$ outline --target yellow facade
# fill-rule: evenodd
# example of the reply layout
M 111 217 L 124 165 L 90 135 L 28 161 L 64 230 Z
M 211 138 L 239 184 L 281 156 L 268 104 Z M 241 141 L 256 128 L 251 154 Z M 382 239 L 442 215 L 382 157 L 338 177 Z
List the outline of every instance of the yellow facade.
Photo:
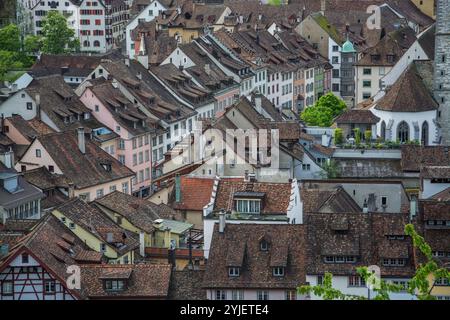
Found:
M 181 41 L 182 44 L 190 43 L 193 39 L 198 38 L 200 33 L 198 29 L 188 29 L 180 27 L 172 27 L 168 29 L 169 31 L 169 36 L 172 37 L 180 37 Z
M 415 5 L 418 8 L 424 13 L 430 17 L 431 17 L 434 19 L 436 18 L 435 11 L 435 0 L 412 0 L 412 1 Z
M 65 220 L 64 224 L 79 238 L 90 248 L 95 251 L 100 252 L 102 244 L 105 244 L 106 249 L 103 253 L 108 259 L 110 263 L 115 264 L 124 264 L 128 259 L 128 264 L 134 263 L 134 251 L 129 251 L 123 255 L 119 256 L 116 250 L 111 246 L 109 244 L 102 241 L 91 233 L 80 226 L 63 214 L 57 210 L 55 210 L 51 213 L 56 217 L 63 223 L 62 219 L 64 216 Z M 74 227 L 72 228 L 69 226 L 73 223 Z
M 429 279 L 430 286 L 431 290 L 431 295 L 437 297 L 449 297 L 446 299 L 450 299 L 450 286 L 440 286 L 434 285 L 433 287 L 434 279 L 434 278 L 431 274 L 428 279 Z

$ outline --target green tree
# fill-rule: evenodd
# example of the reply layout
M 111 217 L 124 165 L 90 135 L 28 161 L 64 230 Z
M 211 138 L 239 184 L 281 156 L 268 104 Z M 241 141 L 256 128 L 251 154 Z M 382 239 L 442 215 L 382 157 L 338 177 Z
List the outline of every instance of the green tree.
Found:
M 340 128 L 336 128 L 334 132 L 334 139 L 335 145 L 342 145 L 344 140 L 343 139 L 343 130 Z
M 408 283 L 407 291 L 411 294 L 416 296 L 420 300 L 435 300 L 435 297 L 431 295 L 431 291 L 434 285 L 429 284 L 436 279 L 448 279 L 450 282 L 450 271 L 445 267 L 440 267 L 437 262 L 433 259 L 431 247 L 427 244 L 423 237 L 419 235 L 412 224 L 405 225 L 405 234 L 411 237 L 414 247 L 421 252 L 425 259 L 425 263 L 419 264 L 413 277 Z M 300 294 L 313 294 L 325 300 L 346 300 L 367 299 L 366 297 L 350 295 L 345 294 L 338 290 L 332 287 L 332 273 L 326 273 L 322 284 L 314 286 L 309 285 L 305 285 L 298 288 Z M 374 300 L 389 300 L 391 294 L 406 289 L 400 285 L 392 284 L 380 279 L 375 278 L 373 273 L 369 271 L 367 267 L 361 267 L 357 269 L 358 274 L 365 280 L 367 284 L 378 284 L 374 287 L 375 296 Z
M 0 78 L 1 80 L 5 80 L 5 76 L 8 71 L 14 69 L 23 67 L 23 63 L 17 59 L 17 53 L 9 51 L 1 50 L 0 51 Z
M 29 35 L 25 37 L 24 42 L 24 51 L 29 54 L 34 54 L 38 53 L 41 47 L 41 40 L 39 36 L 31 35 Z
M 342 113 L 346 108 L 345 102 L 341 100 L 332 93 L 331 92 L 321 97 L 313 106 L 305 109 L 301 114 L 301 119 L 311 126 L 330 127 L 334 118 Z
M 75 35 L 74 30 L 68 26 L 66 18 L 57 11 L 50 11 L 47 16 L 42 22 L 42 44 L 41 51 L 44 53 L 59 54 L 76 51 L 79 49 L 79 40 L 74 37 Z
M 0 29 L 0 50 L 14 52 L 18 52 L 20 49 L 20 33 L 19 29 L 16 25 L 12 24 L 10 24 Z
M 328 179 L 332 179 L 339 178 L 340 176 L 340 171 L 336 161 L 335 160 L 331 160 L 322 165 L 322 169 L 324 170 L 323 175 L 322 173 L 323 178 Z
M 370 142 L 372 139 L 372 132 L 371 130 L 367 130 L 364 132 L 365 140 L 366 142 Z

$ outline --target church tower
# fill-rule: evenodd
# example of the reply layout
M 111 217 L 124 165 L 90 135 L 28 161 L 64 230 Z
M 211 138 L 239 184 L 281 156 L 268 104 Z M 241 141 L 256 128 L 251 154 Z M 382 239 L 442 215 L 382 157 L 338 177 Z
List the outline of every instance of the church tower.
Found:
M 436 0 L 436 27 L 435 50 L 434 73 L 434 81 L 433 85 L 435 98 L 439 104 L 438 121 L 441 128 L 441 144 L 450 145 L 450 0 Z

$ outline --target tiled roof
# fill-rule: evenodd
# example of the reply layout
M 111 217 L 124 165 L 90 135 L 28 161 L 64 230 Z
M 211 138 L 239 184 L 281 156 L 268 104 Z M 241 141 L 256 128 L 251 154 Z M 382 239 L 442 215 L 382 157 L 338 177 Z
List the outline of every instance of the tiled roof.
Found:
M 34 77 L 39 77 L 51 75 L 60 75 L 78 77 L 86 77 L 97 67 L 101 60 L 101 56 L 73 55 L 58 55 L 42 54 L 32 67 L 31 71 Z
M 123 229 L 117 225 L 98 209 L 94 206 L 86 203 L 78 198 L 75 198 L 54 209 L 61 213 L 78 225 L 96 237 L 101 241 L 109 244 L 120 255 L 135 249 L 140 245 L 135 235 Z M 112 239 L 108 239 L 108 234 L 112 234 Z
M 170 285 L 169 298 L 171 300 L 202 300 L 206 298 L 206 290 L 201 287 L 205 270 L 193 270 L 185 269 L 180 271 L 173 271 Z
M 134 174 L 131 170 L 117 160 L 92 142 L 87 137 L 85 140 L 85 154 L 81 153 L 78 147 L 78 141 L 77 136 L 74 132 L 68 131 L 67 132 L 50 134 L 40 137 L 39 141 L 69 181 L 74 183 L 76 188 L 80 189 L 101 184 L 120 179 L 133 176 Z M 111 170 L 106 170 L 103 165 L 111 166 Z
M 408 68 L 393 85 L 389 88 L 387 92 L 376 104 L 375 109 L 379 110 L 397 112 L 419 112 L 436 110 L 438 108 L 438 104 L 426 86 L 414 63 L 408 67 Z M 404 93 L 408 91 L 408 95 Z
M 31 126 L 29 122 L 23 119 L 21 115 L 13 115 L 10 117 L 6 118 L 22 135 L 30 141 L 32 141 L 35 137 L 39 136 L 39 133 Z
M 218 211 L 222 209 L 230 212 L 233 208 L 233 199 L 236 192 L 244 191 L 253 193 L 257 192 L 261 192 L 265 194 L 261 209 L 261 215 L 281 215 L 286 214 L 290 200 L 291 190 L 291 184 L 289 183 L 250 182 L 246 182 L 242 180 L 232 179 L 221 179 L 218 186 L 216 199 L 214 205 L 214 210 Z
M 334 120 L 338 125 L 341 124 L 354 124 L 358 123 L 371 124 L 376 124 L 381 119 L 376 116 L 369 110 L 363 109 L 350 109 L 340 115 Z
M 67 188 L 69 183 L 63 175 L 54 174 L 50 173 L 46 167 L 41 167 L 36 169 L 26 171 L 22 173 L 23 177 L 30 183 L 39 188 L 43 190 L 56 188 L 60 187 Z
M 401 164 L 403 171 L 408 171 L 419 172 L 422 166 L 450 166 L 450 155 L 449 148 L 445 146 L 425 146 L 405 145 L 401 147 L 401 152 L 402 156 L 401 160 Z
M 171 273 L 171 265 L 165 264 L 149 264 L 119 265 L 81 265 L 81 291 L 84 296 L 91 299 L 99 298 L 106 299 L 121 298 L 148 299 L 167 298 L 169 291 L 169 285 Z M 127 281 L 124 291 L 109 291 L 105 289 L 103 282 L 105 279 L 105 273 L 111 274 L 109 279 L 123 279 Z M 124 279 L 123 276 L 124 270 L 128 276 Z
M 108 209 L 122 216 L 136 227 L 150 233 L 155 229 L 153 225 L 154 221 L 161 218 L 172 219 L 175 213 L 169 213 L 164 210 L 164 213 L 160 206 L 145 200 L 117 191 L 115 191 L 95 200 L 94 203 L 98 205 L 100 209 L 103 207 Z
M 337 164 L 340 178 L 394 178 L 403 177 L 404 173 L 402 170 L 400 159 L 359 159 L 337 158 L 333 157 L 333 161 Z
M 436 200 L 441 201 L 450 201 L 450 187 L 446 189 L 438 193 L 437 193 L 430 198 Z
M 412 241 L 407 237 L 403 240 L 390 240 L 386 237 L 390 235 L 399 236 L 404 236 L 403 228 L 408 221 L 408 217 L 402 214 L 387 214 L 339 213 L 337 214 L 317 214 L 307 215 L 306 222 L 307 228 L 308 274 L 323 274 L 330 271 L 333 275 L 345 275 L 356 274 L 356 268 L 360 266 L 377 265 L 381 267 L 383 276 L 411 276 L 414 272 L 414 268 L 412 256 Z M 325 256 L 356 256 L 356 263 L 325 263 Z M 385 267 L 381 265 L 384 258 L 406 258 L 408 263 L 403 267 Z
M 301 225 L 230 224 L 226 224 L 224 233 L 219 233 L 218 226 L 215 226 L 212 238 L 211 247 L 203 283 L 204 288 L 267 288 L 294 289 L 306 282 L 305 268 L 306 260 L 305 226 Z M 230 257 L 236 257 L 233 267 L 240 267 L 240 275 L 236 277 L 230 277 L 228 271 Z M 274 277 L 272 267 L 285 267 L 284 276 L 280 277 Z M 268 251 L 261 251 L 261 243 L 264 239 L 268 244 Z
M 450 202 L 445 200 L 427 199 L 420 199 L 419 202 L 419 207 L 421 215 L 424 220 L 450 220 Z
M 424 166 L 421 170 L 421 178 L 426 179 L 438 179 L 442 178 L 443 179 L 448 178 L 446 179 L 450 178 L 450 165 L 446 165 L 448 166 Z
M 35 78 L 25 90 L 34 100 L 38 93 L 40 96 L 40 110 L 46 114 L 59 130 L 64 130 L 71 126 L 83 126 L 85 112 L 90 114 L 90 110 L 83 104 L 70 86 L 66 83 L 61 75 L 52 75 L 36 79 Z M 64 120 L 70 117 L 73 119 L 68 122 Z
M 186 210 L 202 211 L 204 206 L 208 204 L 210 200 L 214 183 L 214 179 L 210 178 L 201 178 L 185 176 L 180 177 L 180 181 L 181 201 L 173 203 L 173 209 Z

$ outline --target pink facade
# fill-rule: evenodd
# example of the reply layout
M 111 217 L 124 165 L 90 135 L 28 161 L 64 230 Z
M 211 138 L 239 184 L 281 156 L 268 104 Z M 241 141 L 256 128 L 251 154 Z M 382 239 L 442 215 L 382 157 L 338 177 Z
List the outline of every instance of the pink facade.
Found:
M 151 146 L 151 137 L 150 133 L 143 134 L 135 136 L 116 121 L 109 110 L 95 95 L 88 87 L 80 98 L 81 102 L 91 109 L 95 118 L 120 136 L 116 145 L 114 154 L 109 153 L 136 173 L 135 179 L 133 181 L 132 192 L 136 192 L 143 188 L 148 188 L 151 184 L 152 161 Z
M 8 129 L 6 133 L 7 137 L 9 138 L 15 143 L 19 145 L 28 145 L 32 142 L 31 141 L 20 133 L 9 120 L 10 119 L 5 119 L 5 125 Z
M 236 89 L 228 90 L 224 92 L 214 96 L 217 101 L 217 108 L 215 108 L 216 112 L 217 116 L 217 113 L 223 111 L 226 107 L 231 106 L 234 102 L 234 98 L 235 96 L 239 96 L 240 92 L 239 87 L 234 88 Z

